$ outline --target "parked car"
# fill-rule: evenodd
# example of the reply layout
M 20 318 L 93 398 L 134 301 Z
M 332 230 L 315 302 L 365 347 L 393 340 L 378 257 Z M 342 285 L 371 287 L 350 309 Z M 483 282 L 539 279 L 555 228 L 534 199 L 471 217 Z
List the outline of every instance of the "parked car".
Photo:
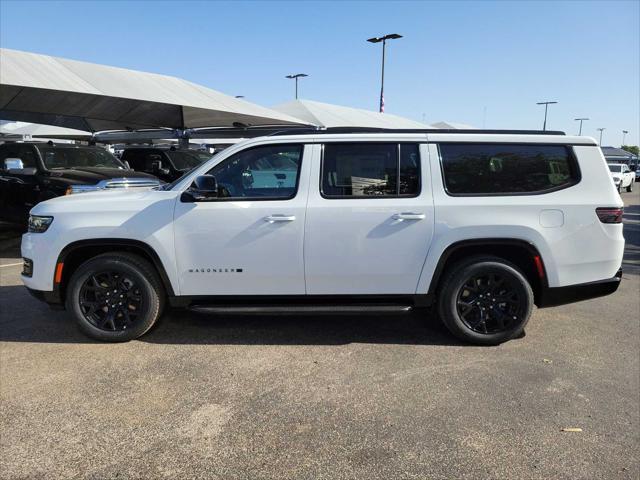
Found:
M 26 142 L 22 143 L 5 143 L 0 146 L 0 216 L 2 220 L 26 224 L 29 210 L 42 201 L 67 194 L 122 187 L 151 187 L 161 184 L 155 177 L 142 173 L 133 172 L 106 150 L 95 146 L 82 146 L 49 142 Z
M 633 192 L 633 184 L 635 180 L 636 174 L 630 170 L 629 166 L 625 164 L 614 164 L 610 163 L 608 165 L 611 173 L 611 177 L 619 193 L 624 189 L 628 192 Z
M 419 307 L 433 307 L 453 334 L 475 344 L 497 344 L 521 334 L 535 305 L 546 307 L 609 294 L 619 287 L 624 243 L 622 228 L 623 202 L 613 186 L 602 153 L 594 139 L 553 134 L 513 132 L 359 131 L 329 129 L 308 134 L 277 135 L 248 140 L 229 148 L 175 181 L 153 190 L 129 192 L 122 191 L 58 198 L 38 204 L 31 212 L 29 230 L 22 239 L 23 281 L 34 295 L 54 305 L 66 307 L 86 335 L 105 341 L 125 341 L 141 336 L 153 326 L 166 304 L 206 313 L 403 313 Z
M 147 173 L 153 175 L 166 182 L 170 182 L 179 178 L 186 172 L 199 165 L 205 161 L 210 159 L 212 155 L 202 151 L 182 149 L 177 149 L 174 147 L 162 147 L 156 146 L 150 147 L 145 146 L 141 147 L 132 147 L 124 149 L 122 153 L 121 160 L 127 163 L 133 170 Z

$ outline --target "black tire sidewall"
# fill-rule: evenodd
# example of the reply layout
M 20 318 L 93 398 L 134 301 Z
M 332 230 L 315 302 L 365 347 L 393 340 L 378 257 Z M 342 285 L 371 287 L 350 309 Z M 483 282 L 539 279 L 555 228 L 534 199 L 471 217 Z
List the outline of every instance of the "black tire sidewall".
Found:
M 137 338 L 147 332 L 153 325 L 158 318 L 161 307 L 161 303 L 157 288 L 134 263 L 130 262 L 125 258 L 115 255 L 111 256 L 101 256 L 87 262 L 79 267 L 73 275 L 69 283 L 66 299 L 67 310 L 72 312 L 81 330 L 87 335 L 100 341 L 121 342 L 127 341 Z M 107 331 L 98 328 L 85 318 L 81 310 L 79 302 L 80 291 L 84 283 L 92 275 L 103 270 L 111 270 L 120 271 L 132 276 L 140 289 L 143 302 L 144 313 L 131 328 L 121 331 Z
M 521 334 L 525 327 L 532 312 L 534 300 L 532 290 L 526 278 L 515 266 L 497 259 L 479 259 L 475 261 L 466 262 L 454 267 L 446 279 L 442 290 L 439 296 L 439 313 L 445 325 L 454 335 L 461 339 L 475 344 L 488 345 L 494 345 L 504 342 Z M 484 334 L 476 332 L 466 325 L 459 315 L 457 309 L 457 297 L 460 289 L 469 277 L 483 273 L 491 273 L 493 272 L 508 277 L 514 288 L 518 289 L 518 293 L 523 300 L 521 320 L 510 329 L 500 332 L 489 334 Z

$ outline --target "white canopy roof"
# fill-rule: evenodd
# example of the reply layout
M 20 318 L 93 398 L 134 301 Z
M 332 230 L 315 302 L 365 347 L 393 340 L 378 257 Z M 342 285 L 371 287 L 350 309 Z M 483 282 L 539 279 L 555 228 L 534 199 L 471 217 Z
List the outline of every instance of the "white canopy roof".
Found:
M 303 121 L 322 127 L 330 128 L 335 127 L 362 127 L 396 129 L 424 129 L 430 127 L 426 124 L 394 115 L 318 102 L 298 99 L 272 107 L 276 111 L 296 117 Z
M 431 127 L 441 129 L 474 129 L 475 127 L 466 124 L 443 121 L 439 121 L 441 122 L 436 122 L 432 124 L 431 123 Z
M 0 49 L 0 118 L 61 126 L 92 131 L 150 128 L 159 127 L 181 129 L 204 127 L 232 127 L 239 123 L 246 125 L 300 125 L 300 121 L 287 115 L 221 93 L 194 83 L 174 77 L 70 60 L 8 49 Z
M 60 139 L 90 139 L 92 134 L 90 132 L 54 126 L 37 124 L 22 122 L 13 122 L 11 123 L 4 123 L 0 124 L 0 138 L 5 137 L 30 137 Z

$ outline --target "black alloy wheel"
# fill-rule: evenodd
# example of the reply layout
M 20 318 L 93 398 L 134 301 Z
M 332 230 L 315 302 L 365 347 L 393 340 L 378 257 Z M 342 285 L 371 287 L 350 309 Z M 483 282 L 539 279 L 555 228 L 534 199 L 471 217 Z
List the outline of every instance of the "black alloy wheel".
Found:
M 95 273 L 89 276 L 80 289 L 79 300 L 80 309 L 87 320 L 98 329 L 109 331 L 121 331 L 131 327 L 140 319 L 144 304 L 140 287 L 132 276 L 120 271 L 110 270 Z

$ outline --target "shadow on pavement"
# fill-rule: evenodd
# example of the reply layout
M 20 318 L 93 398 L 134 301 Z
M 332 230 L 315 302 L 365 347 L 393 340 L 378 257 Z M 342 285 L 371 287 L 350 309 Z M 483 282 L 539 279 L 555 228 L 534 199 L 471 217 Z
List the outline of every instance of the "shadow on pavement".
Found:
M 625 206 L 624 223 L 625 250 L 622 267 L 625 274 L 640 275 L 640 205 L 629 205 Z
M 161 344 L 262 345 L 340 345 L 354 343 L 425 345 L 464 345 L 456 340 L 436 318 L 421 310 L 406 315 L 362 316 L 228 316 L 206 315 L 180 310 L 167 309 L 157 325 L 138 341 Z M 0 287 L 0 302 L 5 306 L 9 297 L 14 306 L 11 310 L 3 309 L 0 318 L 0 341 L 12 342 L 61 343 L 96 343 L 79 332 L 72 317 L 64 311 L 53 310 L 32 298 L 23 286 Z

